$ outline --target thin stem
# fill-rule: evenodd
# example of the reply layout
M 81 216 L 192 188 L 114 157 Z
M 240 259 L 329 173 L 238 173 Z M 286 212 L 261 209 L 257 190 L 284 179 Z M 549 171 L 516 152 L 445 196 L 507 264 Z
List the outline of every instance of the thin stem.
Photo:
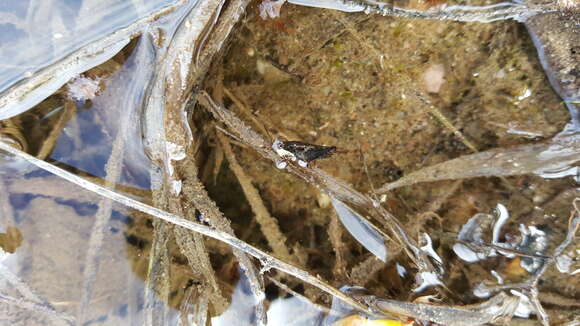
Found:
M 87 181 L 82 178 L 61 169 L 51 164 L 29 155 L 0 141 L 0 149 L 18 157 L 44 170 L 52 173 L 68 181 L 89 191 L 110 199 L 116 202 L 178 226 L 197 232 L 225 243 L 256 258 L 268 269 L 273 268 L 293 276 L 316 287 L 338 299 L 349 306 L 355 309 L 373 316 L 381 316 L 365 305 L 355 300 L 327 283 L 319 278 L 311 275 L 307 272 L 270 255 L 257 248 L 250 245 L 229 234 L 204 225 L 187 220 L 154 207 L 150 206 L 101 186 Z

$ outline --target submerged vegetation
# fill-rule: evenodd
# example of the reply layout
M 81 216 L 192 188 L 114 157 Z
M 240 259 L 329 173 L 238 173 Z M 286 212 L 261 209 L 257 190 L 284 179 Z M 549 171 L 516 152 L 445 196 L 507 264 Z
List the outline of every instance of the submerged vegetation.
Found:
M 9 41 L 25 50 L 35 38 L 43 40 L 31 53 L 28 69 L 0 43 L 0 57 L 7 57 L 0 86 L 0 235 L 2 249 L 0 310 L 12 324 L 119 325 L 462 325 L 511 324 L 575 325 L 578 321 L 579 245 L 575 240 L 580 221 L 580 131 L 577 42 L 580 37 L 580 7 L 574 0 L 549 2 L 459 3 L 440 1 L 395 1 L 389 4 L 373 1 L 235 0 L 127 2 L 85 0 L 44 9 L 33 0 L 27 13 L 0 11 L 0 23 L 20 31 Z M 26 24 L 49 17 L 50 25 L 46 33 Z M 108 19 L 97 35 L 86 29 Z

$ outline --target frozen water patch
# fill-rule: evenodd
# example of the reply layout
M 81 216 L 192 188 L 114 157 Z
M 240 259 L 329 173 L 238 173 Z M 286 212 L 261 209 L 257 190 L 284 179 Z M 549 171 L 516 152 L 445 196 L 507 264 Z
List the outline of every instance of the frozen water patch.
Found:
M 96 78 L 94 79 L 82 76 L 78 76 L 71 80 L 68 84 L 68 95 L 71 99 L 79 101 L 85 101 L 94 99 L 98 95 L 100 91 L 100 78 Z

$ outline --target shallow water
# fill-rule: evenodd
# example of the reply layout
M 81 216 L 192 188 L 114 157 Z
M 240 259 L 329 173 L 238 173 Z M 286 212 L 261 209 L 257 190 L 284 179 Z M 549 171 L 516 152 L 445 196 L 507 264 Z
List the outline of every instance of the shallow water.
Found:
M 208 219 L 194 203 L 201 190 L 191 180 L 199 178 L 240 239 L 271 253 L 273 245 L 265 234 L 279 230 L 295 264 L 337 288 L 365 287 L 364 295 L 407 301 L 437 293 L 447 304 L 460 305 L 482 302 L 474 290 L 480 282 L 491 288 L 500 282 L 515 283 L 528 279 L 534 259 L 497 254 L 471 264 L 460 259 L 452 249 L 464 224 L 477 214 L 487 215 L 489 225 L 481 225 L 481 239 L 515 248 L 530 255 L 549 255 L 565 237 L 574 198 L 580 197 L 578 185 L 577 135 L 570 128 L 563 144 L 553 140 L 570 121 L 566 107 L 551 87 L 524 27 L 514 21 L 488 24 L 414 20 L 353 14 L 288 5 L 283 6 L 281 19 L 261 21 L 255 1 L 234 33 L 227 51 L 209 72 L 204 88 L 270 141 L 277 137 L 340 148 L 331 158 L 309 164 L 369 195 L 375 203 L 394 215 L 412 239 L 432 239 L 432 244 L 420 243 L 421 250 L 443 261 L 441 279 L 450 292 L 424 286 L 428 281 L 414 280 L 418 270 L 391 232 L 364 207 L 350 207 L 350 226 L 343 227 L 334 212 L 330 196 L 257 155 L 249 146 L 232 148 L 238 162 L 277 225 L 261 225 L 247 189 L 214 132 L 209 115 L 202 107 L 185 106 L 193 140 L 187 149 L 166 142 L 165 160 L 177 167 L 169 173 L 181 179 L 161 187 L 166 174 L 160 173 L 158 144 L 150 142 L 168 127 L 144 109 L 159 97 L 150 99 L 167 47 L 159 47 L 151 34 L 133 40 L 109 60 L 84 74 L 79 94 L 66 85 L 31 110 L 10 120 L 22 137 L 10 136 L 30 153 L 99 184 L 110 185 L 118 192 L 206 224 Z M 203 244 L 214 273 L 215 284 L 198 268 L 204 260 L 191 255 L 196 238 L 71 184 L 28 163 L 2 154 L 0 168 L 0 243 L 3 249 L 0 308 L 11 325 L 72 324 L 95 325 L 182 325 L 186 324 L 245 325 L 257 323 L 251 284 L 229 246 L 209 238 Z M 329 325 L 353 312 L 341 302 L 282 272 L 265 271 L 265 306 L 269 325 Z M 47 38 L 29 53 L 35 66 L 51 63 L 62 54 L 132 20 L 149 14 L 169 2 L 151 3 L 142 8 L 124 1 L 111 7 L 74 28 L 115 16 L 105 27 L 83 34 L 55 55 L 52 40 Z M 541 279 L 540 299 L 555 323 L 569 321 L 578 307 L 578 274 L 562 273 L 552 266 Z M 552 170 L 530 158 L 554 151 L 553 141 L 564 154 Z M 421 169 L 461 157 L 470 164 L 443 165 L 437 174 Z M 496 206 L 510 213 L 505 226 L 493 228 Z M 24 71 L 7 70 L 0 86 L 13 82 Z M 63 8 L 88 7 L 65 3 L 50 8 L 51 15 L 62 16 Z M 170 36 L 180 23 L 169 19 L 159 23 Z M 492 149 L 517 158 L 512 161 L 479 153 Z M 414 171 L 423 171 L 425 178 L 397 185 Z M 545 236 L 518 241 L 524 233 L 542 232 Z M 565 250 L 570 257 L 577 257 L 578 243 Z M 518 161 L 518 149 L 533 153 Z M 366 241 L 360 230 L 372 233 L 373 241 Z M 377 248 L 381 261 L 365 248 Z M 172 18 L 186 16 L 178 10 Z M 356 218 L 370 219 L 357 225 Z M 370 222 L 384 234 L 371 229 Z

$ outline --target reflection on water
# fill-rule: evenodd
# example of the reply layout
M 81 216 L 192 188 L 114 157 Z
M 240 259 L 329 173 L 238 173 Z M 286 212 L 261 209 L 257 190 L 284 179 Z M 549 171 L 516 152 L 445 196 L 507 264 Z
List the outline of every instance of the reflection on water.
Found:
M 148 190 L 150 186 L 150 164 L 145 155 L 140 125 L 139 116 L 146 86 L 152 71 L 140 68 L 144 61 L 152 60 L 148 46 L 137 40 L 111 59 L 100 66 L 84 73 L 90 80 L 98 80 L 99 89 L 91 96 L 80 97 L 78 89 L 73 95 L 72 86 L 66 86 L 30 111 L 13 119 L 2 122 L 0 132 L 4 138 L 23 145 L 19 146 L 40 157 L 56 161 L 75 170 L 101 179 L 106 176 L 106 165 L 112 152 L 113 142 L 120 134 L 125 135 L 122 168 L 119 184 Z
M 16 303 L 9 305 L 0 305 L 4 316 L 8 316 L 12 325 L 30 325 L 53 324 L 69 324 L 68 320 L 77 314 L 79 298 L 83 290 L 82 286 L 85 257 L 88 247 L 87 237 L 90 233 L 94 220 L 98 198 L 89 192 L 72 187 L 69 183 L 53 176 L 40 173 L 21 162 L 22 171 L 11 169 L 11 175 L 1 173 L 2 208 L 0 242 L 4 251 L 1 271 L 4 276 L 0 291 L 3 296 L 14 298 Z M 132 320 L 138 320 L 139 314 L 129 316 L 128 310 L 139 312 L 138 301 L 144 287 L 133 272 L 125 248 L 126 240 L 123 231 L 127 226 L 128 217 L 122 207 L 115 209 L 104 234 L 105 240 L 99 255 L 100 267 L 90 305 L 89 321 L 106 320 L 108 325 L 128 324 Z
M 49 157 L 55 161 L 64 163 L 74 168 L 100 178 L 106 177 L 105 165 L 111 153 L 111 139 L 109 135 L 105 134 L 99 125 L 94 122 L 99 120 L 95 110 L 86 109 L 79 111 L 71 121 L 65 127 L 64 131 L 56 142 L 54 150 Z
M 93 194 L 52 175 L 42 173 L 20 161 L 21 170 L 11 168 L 10 175 L 1 172 L 0 185 L 2 189 L 0 225 L 0 245 L 3 250 L 0 271 L 4 281 L 0 284 L 0 296 L 5 304 L 0 306 L 0 311 L 15 325 L 70 324 L 78 312 L 80 299 L 83 290 L 85 259 L 88 248 L 87 238 L 92 230 L 96 212 L 95 204 L 100 200 Z M 151 222 L 147 217 L 132 213 L 128 215 L 123 207 L 114 207 L 104 233 L 104 241 L 98 256 L 99 270 L 95 281 L 85 324 L 108 325 L 141 325 L 143 321 L 145 284 L 152 232 Z M 209 306 L 200 306 L 207 298 L 207 291 L 203 291 L 203 280 L 192 278 L 191 272 L 177 250 L 171 250 L 172 259 L 171 302 L 167 318 L 171 325 L 177 324 L 179 320 L 199 320 L 207 317 Z M 229 308 L 219 316 L 212 319 L 212 324 L 220 325 L 254 324 L 253 298 L 246 278 L 233 266 L 225 271 L 223 280 L 233 285 Z M 309 325 L 322 318 L 321 312 L 304 299 L 281 298 L 273 301 L 268 313 L 272 325 L 285 325 L 290 319 L 289 310 L 301 315 L 296 325 Z M 184 314 L 178 313 L 181 308 Z
M 137 7 L 134 1 L 115 0 L 97 1 L 74 1 L 60 0 L 47 2 L 30 0 L 31 1 L 16 1 L 0 6 L 0 69 L 0 93 L 5 90 L 19 80 L 27 77 L 34 72 L 60 59 L 71 52 L 121 27 L 126 26 L 139 18 L 144 17 L 163 7 L 177 2 L 177 0 L 167 0 L 139 1 Z

